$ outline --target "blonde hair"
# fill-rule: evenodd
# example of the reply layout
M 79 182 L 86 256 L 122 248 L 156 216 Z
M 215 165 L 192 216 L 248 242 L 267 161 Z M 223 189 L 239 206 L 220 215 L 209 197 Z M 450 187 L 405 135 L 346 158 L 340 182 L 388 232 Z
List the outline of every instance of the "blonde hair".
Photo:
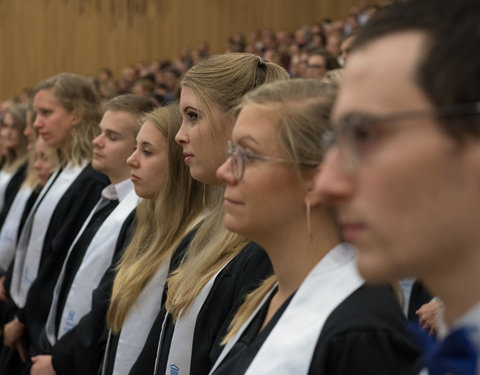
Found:
M 23 134 L 26 126 L 26 114 L 29 106 L 25 104 L 15 104 L 7 109 L 6 114 L 10 115 L 13 123 L 13 127 L 19 134 L 19 146 L 16 150 L 7 148 L 6 150 L 5 161 L 2 169 L 8 172 L 14 173 L 22 165 L 28 160 L 27 139 Z
M 278 80 L 287 80 L 291 78 L 283 68 L 276 64 L 268 62 L 257 56 L 246 53 L 232 53 L 223 55 L 216 55 L 202 61 L 187 72 L 182 81 L 182 87 L 190 88 L 205 111 L 210 123 L 212 134 L 230 132 L 236 115 L 235 109 L 244 95 L 251 90 L 267 82 Z M 212 211 L 202 224 L 188 249 L 186 257 L 178 269 L 174 271 L 168 280 L 168 291 L 166 305 L 167 310 L 172 316 L 175 321 L 187 311 L 207 282 L 240 252 L 249 241 L 245 238 L 237 234 L 229 232 L 225 227 L 223 218 L 224 210 L 222 205 L 223 197 L 223 188 L 217 186 L 211 207 Z M 222 123 L 211 114 L 213 105 L 220 110 Z
M 87 160 L 91 160 L 93 148 L 92 140 L 99 134 L 99 124 L 102 114 L 100 103 L 93 86 L 88 80 L 78 75 L 70 73 L 62 73 L 42 81 L 34 88 L 34 95 L 43 90 L 51 91 L 58 102 L 64 109 L 70 113 L 74 113 L 78 116 L 79 120 L 72 131 L 71 136 L 71 143 L 68 156 L 61 153 L 61 159 L 71 161 L 74 165 L 78 165 Z
M 335 87 L 315 79 L 294 79 L 296 80 L 275 82 L 265 85 L 246 95 L 237 110 L 250 106 L 261 109 L 270 114 L 272 119 L 277 125 L 276 129 L 277 139 L 288 160 L 292 161 L 292 166 L 298 171 L 315 168 L 321 162 L 324 152 L 322 148 L 322 139 L 324 135 L 330 128 L 330 113 L 336 93 Z M 278 279 L 273 275 L 264 281 L 262 285 L 248 295 L 231 322 L 229 327 L 229 331 L 223 341 L 223 345 L 235 335 Z M 333 220 L 334 216 L 332 211 L 331 215 Z
M 114 281 L 112 295 L 107 317 L 107 325 L 114 333 L 118 333 L 130 308 L 136 301 L 141 292 L 155 274 L 162 263 L 166 261 L 183 237 L 190 226 L 203 210 L 202 197 L 205 191 L 203 184 L 192 179 L 184 162 L 180 146 L 176 144 L 174 139 L 182 120 L 177 104 L 165 107 L 157 108 L 143 118 L 143 122 L 147 121 L 155 126 L 167 140 L 167 163 L 164 171 L 157 171 L 165 176 L 165 181 L 156 198 L 142 200 L 137 208 L 137 217 L 138 225 L 132 240 L 126 250 L 118 267 L 118 271 Z

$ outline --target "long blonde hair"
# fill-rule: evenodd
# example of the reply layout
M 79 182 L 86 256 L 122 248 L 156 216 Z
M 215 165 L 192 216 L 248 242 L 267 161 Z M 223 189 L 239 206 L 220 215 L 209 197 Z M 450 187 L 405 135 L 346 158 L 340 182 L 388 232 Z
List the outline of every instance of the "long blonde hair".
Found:
M 155 199 L 143 199 L 137 207 L 137 228 L 131 242 L 127 248 L 118 267 L 118 271 L 114 282 L 111 301 L 107 316 L 107 324 L 113 333 L 118 333 L 130 308 L 136 301 L 141 292 L 155 274 L 160 266 L 172 253 L 183 237 L 190 226 L 203 210 L 203 193 L 208 193 L 203 184 L 192 179 L 184 162 L 180 146 L 176 144 L 174 138 L 181 124 L 182 119 L 177 105 L 158 108 L 145 116 L 142 120 L 152 123 L 167 140 L 167 163 L 164 171 L 157 171 L 165 176 L 165 180 L 161 190 Z
M 296 79 L 291 81 L 275 82 L 263 86 L 245 96 L 237 110 L 250 106 L 266 111 L 277 124 L 276 132 L 278 141 L 285 153 L 287 159 L 292 161 L 292 167 L 298 171 L 315 168 L 321 161 L 323 156 L 322 141 L 323 136 L 330 128 L 329 118 L 336 92 L 335 87 L 317 80 L 309 79 Z M 262 285 L 248 295 L 231 322 L 228 333 L 224 339 L 223 344 L 233 337 L 273 286 L 278 279 L 273 275 L 264 281 Z M 332 222 L 334 219 L 334 213 L 330 212 Z
M 14 173 L 16 170 L 28 160 L 27 139 L 23 134 L 23 132 L 26 126 L 26 114 L 28 109 L 28 105 L 24 104 L 15 104 L 7 109 L 6 114 L 10 115 L 12 119 L 14 128 L 19 134 L 19 141 L 20 143 L 18 149 L 6 149 L 5 161 L 3 165 L 3 170 Z
M 210 123 L 212 136 L 219 133 L 229 135 L 235 119 L 235 109 L 245 93 L 267 82 L 290 79 L 288 73 L 280 66 L 248 53 L 233 53 L 222 55 L 216 55 L 202 61 L 187 72 L 182 80 L 182 87 L 190 88 L 205 111 Z M 185 313 L 209 280 L 242 250 L 249 241 L 240 235 L 228 231 L 225 227 L 223 219 L 224 211 L 222 204 L 223 198 L 223 188 L 216 187 L 210 215 L 205 219 L 189 247 L 184 261 L 168 280 L 168 292 L 166 304 L 167 310 L 172 316 L 175 321 Z M 222 123 L 211 114 L 213 105 L 220 110 Z
M 71 136 L 71 144 L 68 155 L 61 154 L 62 161 L 67 160 L 71 162 L 75 165 L 79 165 L 86 160 L 91 160 L 93 148 L 92 140 L 98 135 L 100 131 L 98 125 L 101 119 L 102 113 L 99 100 L 93 86 L 87 79 L 75 74 L 69 73 L 61 73 L 38 83 L 34 90 L 34 95 L 43 90 L 51 91 L 58 102 L 70 113 L 76 113 L 79 118 L 79 122 L 72 131 Z

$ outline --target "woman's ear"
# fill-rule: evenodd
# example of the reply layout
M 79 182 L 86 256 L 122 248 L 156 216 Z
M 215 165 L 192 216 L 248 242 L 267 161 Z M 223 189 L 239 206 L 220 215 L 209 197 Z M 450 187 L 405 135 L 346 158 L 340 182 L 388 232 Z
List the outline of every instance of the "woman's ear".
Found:
M 82 112 L 81 114 L 80 110 L 75 110 L 71 113 L 72 117 L 72 126 L 75 127 L 79 124 L 82 118 Z
M 312 171 L 313 175 L 311 179 L 310 186 L 305 196 L 305 203 L 309 202 L 310 206 L 314 207 L 319 204 L 323 203 L 323 198 L 321 194 L 319 194 L 318 189 L 314 188 L 315 184 L 318 179 L 321 172 L 322 164 L 320 164 L 313 172 Z

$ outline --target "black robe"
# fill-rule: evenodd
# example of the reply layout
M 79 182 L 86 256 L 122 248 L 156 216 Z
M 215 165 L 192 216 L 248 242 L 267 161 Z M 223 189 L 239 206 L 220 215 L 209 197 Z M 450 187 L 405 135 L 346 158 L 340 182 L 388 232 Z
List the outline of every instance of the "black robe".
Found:
M 28 162 L 26 162 L 20 166 L 16 172 L 15 172 L 7 185 L 5 192 L 5 198 L 3 207 L 0 213 L 0 228 L 2 227 L 8 213 L 17 193 L 26 177 L 26 173 Z
M 343 375 L 396 375 L 407 375 L 421 353 L 406 328 L 406 320 L 389 287 L 370 287 L 363 285 L 336 307 L 327 318 L 318 338 L 308 374 Z M 259 333 L 268 309 L 268 302 L 264 305 L 214 373 L 216 375 L 231 375 L 244 374 L 291 300 L 290 297 L 276 313 L 263 330 Z
M 100 197 L 102 189 L 109 184 L 108 177 L 96 171 L 88 164 L 81 172 L 68 188 L 54 209 L 53 214 L 49 223 L 42 249 L 38 273 L 28 292 L 25 308 L 16 310 L 15 314 L 25 325 L 25 333 L 27 357 L 37 354 L 35 346 L 31 346 L 40 335 L 47 318 L 57 278 L 61 270 L 67 252 L 81 227 Z M 10 373 L 2 369 L 2 364 L 0 364 L 0 373 Z M 11 280 L 6 280 L 9 289 Z
M 188 233 L 182 240 L 173 253 L 170 261 L 169 270 L 169 274 L 177 269 L 184 257 L 190 243 L 197 231 L 198 227 Z M 119 334 L 115 335 L 112 334 L 110 345 L 108 349 L 108 353 L 106 367 L 106 374 L 112 374 L 115 361 L 116 352 L 118 346 Z M 158 322 L 162 323 L 166 312 L 164 308 L 164 304 L 166 300 L 167 290 L 167 285 L 165 285 L 163 289 L 160 311 L 155 320 L 148 337 L 147 342 L 153 334 L 151 332 L 158 330 L 158 334 L 160 333 L 160 329 L 158 327 Z M 150 371 L 153 372 L 153 364 Z M 155 356 L 152 360 L 154 365 Z M 154 349 L 156 354 L 156 345 Z M 158 336 L 156 342 L 158 344 Z M 143 364 L 147 366 L 147 363 Z
M 221 343 L 228 330 L 228 326 L 235 313 L 243 302 L 246 295 L 255 288 L 272 273 L 272 267 L 269 258 L 263 249 L 257 244 L 250 242 L 234 259 L 230 261 L 218 275 L 197 317 L 193 339 L 191 365 L 191 373 L 197 375 L 208 374 L 223 348 Z M 149 346 L 145 348 L 132 370 L 129 374 L 146 374 L 151 373 L 154 366 L 155 357 L 152 352 L 157 350 L 159 336 L 157 335 L 156 341 L 149 338 L 148 342 Z M 169 314 L 159 359 L 158 375 L 163 375 L 166 370 L 171 342 L 175 327 Z
M 136 226 L 135 211 L 128 216 L 123 225 L 117 242 L 113 260 L 111 267 L 107 270 L 92 296 L 92 304 L 90 312 L 81 318 L 78 324 L 59 339 L 51 350 L 52 358 L 52 363 L 57 375 L 89 375 L 96 374 L 101 365 L 107 339 L 108 333 L 106 326 L 106 315 L 108 308 L 114 279 L 116 272 L 116 268 L 135 231 Z

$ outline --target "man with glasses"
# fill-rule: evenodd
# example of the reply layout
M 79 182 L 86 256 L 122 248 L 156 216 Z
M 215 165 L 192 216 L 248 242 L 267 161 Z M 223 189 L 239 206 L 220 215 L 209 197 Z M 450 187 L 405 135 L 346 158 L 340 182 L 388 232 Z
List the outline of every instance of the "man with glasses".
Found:
M 308 51 L 308 57 L 306 70 L 306 74 L 305 78 L 320 79 L 324 77 L 327 71 L 340 68 L 340 64 L 338 63 L 337 58 L 325 49 L 321 48 L 314 48 Z
M 333 112 L 334 135 L 315 184 L 319 199 L 326 199 L 337 207 L 344 237 L 359 248 L 357 264 L 362 275 L 370 282 L 385 282 L 413 276 L 421 279 L 433 293 L 444 301 L 446 321 L 451 331 L 436 344 L 425 338 L 426 350 L 425 360 L 430 374 L 477 374 L 480 343 L 480 58 L 480 2 L 476 0 L 441 1 L 437 0 L 418 0 L 397 3 L 380 11 L 359 33 L 352 46 L 338 99 Z

